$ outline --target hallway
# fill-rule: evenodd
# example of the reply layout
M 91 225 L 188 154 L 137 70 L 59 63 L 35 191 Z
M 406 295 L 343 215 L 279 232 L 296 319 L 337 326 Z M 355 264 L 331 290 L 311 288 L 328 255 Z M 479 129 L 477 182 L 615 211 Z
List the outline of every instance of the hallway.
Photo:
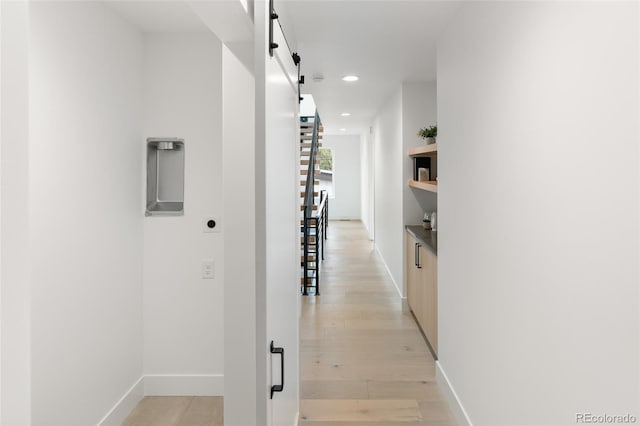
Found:
M 349 221 L 335 221 L 330 223 L 321 273 L 320 297 L 303 297 L 300 331 L 301 353 L 301 401 L 299 426 L 330 426 L 366 424 L 390 426 L 397 425 L 455 425 L 453 417 L 435 381 L 435 363 L 410 312 L 403 311 L 402 303 L 385 267 L 368 238 L 361 222 Z

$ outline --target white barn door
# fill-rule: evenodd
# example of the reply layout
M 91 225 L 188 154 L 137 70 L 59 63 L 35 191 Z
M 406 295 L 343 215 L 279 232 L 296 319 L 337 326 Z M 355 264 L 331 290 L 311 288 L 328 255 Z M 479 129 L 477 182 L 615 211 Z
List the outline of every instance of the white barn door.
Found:
M 257 293 L 258 305 L 258 360 L 265 359 L 264 372 L 265 426 L 294 426 L 298 415 L 299 399 L 299 351 L 298 316 L 300 299 L 299 236 L 299 130 L 297 78 L 297 71 L 278 22 L 273 21 L 273 42 L 278 44 L 278 48 L 273 49 L 273 57 L 269 53 L 269 3 L 255 2 L 257 21 L 264 12 L 266 43 L 256 43 L 256 61 L 264 60 L 264 88 L 259 87 L 260 71 L 256 75 L 257 101 L 264 106 L 264 124 L 257 116 L 257 130 L 256 163 L 260 164 L 260 155 L 264 155 L 264 170 L 259 170 L 256 176 L 264 175 L 264 182 L 256 182 L 256 191 L 264 190 L 263 195 L 257 194 L 257 206 L 264 205 L 264 220 L 257 219 L 257 233 L 263 225 L 265 241 L 258 244 L 258 263 L 264 258 L 264 265 L 258 265 L 258 271 L 264 271 L 264 281 L 258 277 L 257 286 L 264 284 L 263 301 L 260 288 Z M 264 144 L 260 147 L 261 139 L 260 131 L 264 131 Z M 262 374 L 259 364 L 258 375 Z M 264 351 L 261 359 L 260 349 Z M 259 322 L 265 320 L 264 326 Z

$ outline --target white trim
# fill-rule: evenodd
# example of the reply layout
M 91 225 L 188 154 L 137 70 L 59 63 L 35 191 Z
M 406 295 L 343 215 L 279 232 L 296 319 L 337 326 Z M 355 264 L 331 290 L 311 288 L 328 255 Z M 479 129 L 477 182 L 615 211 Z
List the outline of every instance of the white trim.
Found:
M 402 304 L 403 312 L 406 312 L 411 311 L 411 307 L 409 306 L 408 301 L 406 297 L 405 297 L 401 299 Z
M 382 261 L 386 269 L 388 274 L 398 293 L 400 298 L 402 299 L 404 298 L 402 292 L 399 287 L 394 278 L 384 258 L 379 249 L 377 244 L 374 244 L 375 249 L 378 255 Z
M 98 426 L 120 426 L 126 418 L 144 396 L 144 377 L 140 377 L 136 382 L 120 399 L 104 417 L 98 424 Z
M 444 395 L 448 402 L 458 425 L 472 426 L 473 425 L 457 394 L 447 376 L 440 362 L 436 360 L 436 379 L 439 385 L 440 389 L 444 391 Z
M 220 396 L 224 395 L 224 375 L 146 375 L 144 379 L 144 396 Z
M 97 426 L 120 426 L 123 422 L 141 400 L 146 396 L 224 396 L 224 375 L 147 375 L 139 378 L 136 382 L 120 399 L 99 422 Z
M 299 411 L 297 412 L 296 413 L 296 414 L 293 426 L 298 426 L 299 420 L 299 413 L 300 415 Z

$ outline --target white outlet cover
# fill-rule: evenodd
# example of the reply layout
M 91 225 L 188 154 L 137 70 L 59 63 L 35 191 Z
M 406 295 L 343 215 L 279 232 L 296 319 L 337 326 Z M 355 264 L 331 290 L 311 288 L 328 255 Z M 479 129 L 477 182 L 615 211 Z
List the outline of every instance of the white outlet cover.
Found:
M 202 279 L 215 279 L 215 264 L 213 260 L 203 260 L 202 263 Z
M 220 232 L 221 228 L 221 225 L 219 220 L 213 217 L 207 217 L 203 219 L 202 224 L 203 228 L 203 232 L 208 233 L 216 233 Z M 214 228 L 210 228 L 207 223 L 211 220 L 212 220 L 216 222 L 216 224 Z

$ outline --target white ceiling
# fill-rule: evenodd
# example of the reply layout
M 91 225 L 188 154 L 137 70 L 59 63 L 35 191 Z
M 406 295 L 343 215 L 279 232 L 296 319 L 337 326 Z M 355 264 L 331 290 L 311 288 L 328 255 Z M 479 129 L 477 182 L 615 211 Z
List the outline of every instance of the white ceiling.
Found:
M 155 33 L 160 32 L 183 32 L 187 33 L 200 32 L 208 32 L 209 30 L 202 20 L 198 17 L 187 3 L 182 1 L 150 0 L 118 1 L 119 0 L 105 0 L 103 3 L 109 6 L 125 19 L 143 32 Z
M 118 14 L 141 31 L 145 33 L 213 33 L 231 49 L 236 55 L 250 70 L 253 66 L 253 26 L 246 9 L 247 5 L 246 0 L 103 0 L 103 3 L 110 7 Z
M 302 73 L 305 77 L 302 93 L 312 93 L 322 118 L 326 133 L 365 133 L 377 112 L 403 81 L 432 81 L 436 79 L 436 42 L 440 33 L 461 5 L 461 1 L 401 0 L 274 0 L 275 7 L 280 16 L 280 21 L 293 51 L 297 51 L 302 58 Z M 214 6 L 239 3 L 231 0 L 136 0 L 130 1 L 104 0 L 117 12 L 144 32 L 207 32 L 212 26 L 210 16 L 203 23 L 203 17 L 218 14 Z M 239 37 L 236 33 L 246 36 L 246 23 L 230 19 L 225 33 L 231 41 Z M 343 82 L 341 78 L 348 74 L 357 74 L 361 79 L 354 83 Z M 321 75 L 325 78 L 320 84 L 312 80 L 314 75 Z M 343 112 L 351 113 L 350 117 L 340 117 Z
M 275 7 L 281 18 L 285 33 L 302 58 L 302 74 L 306 76 L 302 93 L 312 93 L 323 121 L 326 133 L 340 133 L 339 128 L 346 128 L 346 133 L 358 133 L 366 131 L 380 108 L 403 81 L 434 81 L 436 77 L 436 42 L 439 34 L 461 5 L 459 1 L 339 0 L 275 0 Z M 354 83 L 345 83 L 340 79 L 346 74 L 357 74 L 361 79 Z M 313 75 L 324 75 L 324 81 L 320 83 L 312 82 Z M 341 112 L 351 112 L 351 117 L 340 117 Z

